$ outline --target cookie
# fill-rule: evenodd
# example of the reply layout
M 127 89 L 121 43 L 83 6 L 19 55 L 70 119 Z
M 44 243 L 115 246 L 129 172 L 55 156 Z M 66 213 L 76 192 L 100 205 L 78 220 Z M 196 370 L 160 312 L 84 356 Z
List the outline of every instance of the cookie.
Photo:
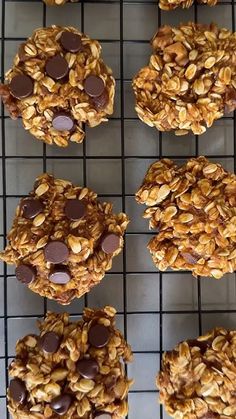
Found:
M 129 389 L 134 381 L 128 379 L 125 372 L 124 362 L 132 362 L 132 352 L 121 333 L 115 326 L 115 309 L 108 306 L 101 310 L 84 309 L 82 320 L 72 322 L 67 313 L 57 314 L 48 312 L 44 321 L 38 322 L 39 332 L 37 336 L 33 334 L 27 335 L 16 343 L 16 356 L 9 368 L 10 382 L 8 390 L 8 408 L 13 419 L 54 419 L 60 417 L 66 419 L 120 419 L 127 415 L 128 409 L 127 397 Z
M 63 304 L 69 304 L 74 297 L 80 297 L 101 281 L 107 271 L 111 268 L 113 258 L 121 252 L 123 245 L 123 238 L 128 222 L 128 218 L 124 213 L 114 214 L 111 203 L 101 202 L 97 199 L 97 194 L 86 188 L 73 186 L 69 181 L 57 179 L 50 175 L 44 174 L 36 180 L 33 192 L 21 201 L 17 208 L 12 227 L 8 235 L 9 243 L 6 248 L 0 255 L 0 259 L 10 264 L 16 265 L 16 279 L 25 284 L 33 291 L 50 299 L 54 299 Z
M 191 7 L 194 2 L 194 0 L 159 0 L 159 7 L 163 10 L 170 11 L 168 10 L 173 10 L 179 7 L 183 8 L 183 9 Z M 197 4 L 205 4 L 209 6 L 214 6 L 217 4 L 217 0 L 197 0 Z
M 236 175 L 228 172 L 219 164 L 212 162 L 203 157 L 189 159 L 186 163 L 179 167 L 171 160 L 163 159 L 151 165 L 145 177 L 143 184 L 137 193 L 136 198 L 139 203 L 144 204 L 148 207 L 144 213 L 144 218 L 149 219 L 149 225 L 156 233 L 148 245 L 151 255 L 156 266 L 162 271 L 169 269 L 191 271 L 194 276 L 200 275 L 218 279 L 227 273 L 233 273 L 236 269 L 236 243 L 235 239 L 236 229 Z
M 190 133 L 201 135 L 218 119 L 226 113 L 231 112 L 236 108 L 236 34 L 226 29 L 219 28 L 215 25 L 203 25 L 194 23 L 182 24 L 177 27 L 165 26 L 161 27 L 151 41 L 153 52 L 148 65 L 140 70 L 133 80 L 133 87 L 136 98 L 136 110 L 140 119 L 148 125 L 162 131 L 174 131 L 176 135 L 183 135 Z
M 157 384 L 160 391 L 160 400 L 163 405 L 170 416 L 174 418 L 191 419 L 221 419 L 226 418 L 233 419 L 236 415 L 236 402 L 235 387 L 236 373 L 235 369 L 236 357 L 236 331 L 230 331 L 223 328 L 216 328 L 202 336 L 193 340 L 187 340 L 177 345 L 174 350 L 164 353 L 161 370 L 158 377 Z
M 21 45 L 15 58 L 13 66 L 6 74 L 6 82 L 0 86 L 0 95 L 12 118 L 22 117 L 23 127 L 40 140 L 48 144 L 55 144 L 61 147 L 66 147 L 69 141 L 79 143 L 83 141 L 84 135 L 83 122 L 93 127 L 107 120 L 107 116 L 112 114 L 115 90 L 115 81 L 110 70 L 101 58 L 101 47 L 99 43 L 71 27 L 52 26 L 52 27 L 37 29 L 29 39 Z

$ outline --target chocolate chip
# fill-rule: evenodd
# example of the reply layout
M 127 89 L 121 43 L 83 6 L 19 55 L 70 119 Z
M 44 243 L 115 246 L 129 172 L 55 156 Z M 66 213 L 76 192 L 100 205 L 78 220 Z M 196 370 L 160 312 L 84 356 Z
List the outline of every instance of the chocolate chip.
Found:
M 89 358 L 91 359 L 82 359 L 77 362 L 77 370 L 81 376 L 87 379 L 91 379 L 95 378 L 98 373 L 99 369 L 98 363 L 97 363 L 95 359 Z
M 119 248 L 120 244 L 120 237 L 117 235 L 113 233 L 109 233 L 103 237 L 101 243 L 102 250 L 107 254 L 113 253 L 114 252 Z
M 44 255 L 46 260 L 54 264 L 59 264 L 64 262 L 68 259 L 69 255 L 69 251 L 65 243 L 64 243 L 60 241 L 57 240 L 49 242 L 45 247 L 44 250 Z
M 198 347 L 200 350 L 201 354 L 204 354 L 206 351 L 211 345 L 212 341 L 209 340 L 205 341 L 200 341 L 196 339 L 194 340 L 188 340 L 187 342 L 190 348 L 191 347 Z
M 94 97 L 93 99 L 93 103 L 96 109 L 101 110 L 103 110 L 107 105 L 109 101 L 109 96 L 107 91 L 105 90 L 104 90 L 103 94 L 97 97 Z
M 64 31 L 61 36 L 60 41 L 61 44 L 63 48 L 67 51 L 74 53 L 79 52 L 82 48 L 82 43 L 81 36 L 72 32 L 66 31 Z
M 45 352 L 50 353 L 56 353 L 60 345 L 60 337 L 55 332 L 51 331 L 46 333 L 40 338 L 39 343 L 40 346 Z
M 78 220 L 84 216 L 86 211 L 86 207 L 83 201 L 76 199 L 68 199 L 65 205 L 65 210 L 64 208 L 65 214 L 70 220 Z
M 220 362 L 216 360 L 212 361 L 208 360 L 204 358 L 203 360 L 205 365 L 210 369 L 212 369 L 222 372 L 222 366 Z
M 72 398 L 71 395 L 67 394 L 63 394 L 53 399 L 50 404 L 51 408 L 55 411 L 54 412 L 61 416 L 65 414 L 68 410 L 72 402 Z
M 95 419 L 97 418 L 102 419 L 111 419 L 112 417 L 110 413 L 102 412 L 101 413 L 97 412 L 93 417 Z
M 57 112 L 59 113 L 55 113 L 52 120 L 52 124 L 53 128 L 59 131 L 71 131 L 74 127 L 74 122 L 73 118 L 67 113 L 65 112 Z
M 56 284 L 65 284 L 69 282 L 71 278 L 70 273 L 66 267 L 62 266 L 57 266 L 59 267 L 54 268 L 53 272 L 52 270 L 49 276 L 50 281 Z
M 59 55 L 55 55 L 57 56 L 52 57 L 47 60 L 45 69 L 48 76 L 55 80 L 60 80 L 67 76 L 69 69 L 68 63 L 67 63 L 66 59 Z
M 26 198 L 21 202 L 22 216 L 27 219 L 31 219 L 37 216 L 39 213 L 43 211 L 44 207 L 44 206 L 40 200 L 36 198 L 34 198 L 28 197 L 30 198 Z
M 17 280 L 25 284 L 29 284 L 34 281 L 36 274 L 36 270 L 32 266 L 25 264 L 21 264 L 17 266 L 15 270 L 15 273 Z
M 17 378 L 16 378 L 12 380 L 11 381 L 9 387 L 9 393 L 11 398 L 16 402 L 22 404 L 25 400 L 27 396 L 26 386 L 25 386 L 24 382 Z
M 194 255 L 192 253 L 186 252 L 182 252 L 181 254 L 185 261 L 190 264 L 196 264 L 199 258 L 198 258 Z
M 11 93 L 15 98 L 19 99 L 23 99 L 28 97 L 32 95 L 33 93 L 34 85 L 32 80 L 29 76 L 22 74 L 20 75 L 16 75 L 11 81 L 9 85 L 9 88 Z
M 97 348 L 101 348 L 107 345 L 108 342 L 110 337 L 110 332 L 108 328 L 103 325 L 99 324 L 98 324 L 91 326 L 91 327 L 89 331 L 88 336 L 89 343 L 93 346 Z
M 97 97 L 101 96 L 104 91 L 105 87 L 104 81 L 99 77 L 94 75 L 92 75 L 87 77 L 84 83 L 84 88 L 86 93 L 91 97 Z

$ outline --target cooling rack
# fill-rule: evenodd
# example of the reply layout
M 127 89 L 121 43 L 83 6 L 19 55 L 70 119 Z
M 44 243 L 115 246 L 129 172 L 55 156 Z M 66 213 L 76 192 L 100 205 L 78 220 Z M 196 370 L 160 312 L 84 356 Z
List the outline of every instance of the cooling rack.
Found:
M 180 162 L 191 156 L 204 155 L 223 164 L 226 169 L 234 171 L 236 167 L 236 120 L 233 114 L 219 120 L 201 137 L 190 135 L 180 138 L 168 133 L 161 134 L 140 122 L 134 111 L 134 100 L 131 87 L 131 80 L 136 71 L 147 63 L 150 53 L 149 40 L 160 25 L 165 23 L 176 24 L 191 20 L 207 23 L 212 21 L 235 31 L 235 3 L 231 1 L 221 1 L 213 8 L 197 4 L 186 10 L 178 9 L 172 12 L 162 12 L 155 1 L 143 0 L 87 0 L 55 8 L 46 7 L 40 0 L 2 0 L 0 5 L 1 21 L 1 72 L 3 81 L 5 72 L 10 66 L 19 44 L 27 38 L 35 28 L 52 24 L 70 25 L 75 26 L 102 43 L 104 60 L 113 68 L 117 84 L 115 113 L 108 123 L 86 131 L 86 141 L 81 145 L 73 144 L 62 150 L 41 144 L 24 131 L 20 121 L 11 121 L 5 109 L 1 107 L 1 135 L 2 139 L 0 169 L 0 238 L 2 248 L 6 243 L 6 236 L 18 199 L 30 191 L 35 177 L 44 170 L 82 185 L 86 185 L 97 191 L 101 198 L 112 201 L 116 210 L 126 211 L 131 218 L 123 254 L 116 258 L 112 270 L 101 283 L 86 297 L 74 302 L 64 309 L 70 312 L 72 317 L 80 316 L 84 305 L 99 306 L 110 303 L 118 309 L 118 324 L 134 348 L 135 362 L 127 368 L 129 375 L 134 377 L 136 382 L 129 395 L 130 412 L 129 419 L 160 419 L 168 417 L 157 403 L 157 391 L 155 385 L 155 377 L 160 365 L 162 351 L 170 348 L 179 340 L 193 337 L 214 326 L 219 325 L 235 328 L 236 312 L 235 274 L 227 275 L 221 281 L 205 278 L 194 279 L 188 272 L 177 273 L 170 271 L 163 273 L 157 272 L 146 249 L 146 245 L 152 234 L 148 230 L 147 222 L 141 218 L 143 208 L 135 203 L 134 195 L 149 165 L 158 158 L 166 156 Z M 7 366 L 14 354 L 15 342 L 19 337 L 35 330 L 35 320 L 44 315 L 47 309 L 59 311 L 64 310 L 54 302 L 44 300 L 28 291 L 14 279 L 14 269 L 2 264 L 0 270 L 0 419 L 8 418 L 5 395 L 8 379 Z

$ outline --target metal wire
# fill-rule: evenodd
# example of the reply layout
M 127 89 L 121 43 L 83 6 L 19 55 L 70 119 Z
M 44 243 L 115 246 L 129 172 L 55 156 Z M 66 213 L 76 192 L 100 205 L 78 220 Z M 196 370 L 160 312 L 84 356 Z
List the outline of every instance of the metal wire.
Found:
M 33 160 L 42 159 L 43 165 L 43 170 L 47 172 L 47 160 L 65 159 L 76 160 L 81 160 L 83 163 L 83 185 L 87 186 L 87 161 L 91 159 L 98 160 L 102 158 L 103 160 L 116 159 L 121 160 L 121 181 L 122 189 L 121 194 L 105 194 L 99 195 L 104 198 L 109 197 L 117 197 L 121 198 L 122 204 L 122 210 L 126 211 L 126 198 L 134 195 L 126 192 L 126 159 L 149 159 L 167 157 L 174 159 L 186 159 L 187 155 L 173 155 L 169 156 L 163 153 L 163 141 L 162 134 L 157 132 L 156 135 L 159 140 L 159 152 L 154 156 L 125 155 L 125 125 L 126 121 L 137 121 L 138 117 L 127 117 L 125 114 L 125 84 L 130 83 L 130 79 L 124 77 L 124 44 L 148 44 L 148 40 L 138 39 L 124 39 L 124 6 L 129 5 L 156 5 L 157 0 L 141 0 L 137 1 L 127 0 L 100 0 L 98 4 L 118 4 L 120 12 L 120 35 L 119 39 L 110 40 L 108 39 L 99 39 L 100 42 L 106 43 L 119 44 L 120 60 L 120 77 L 116 79 L 120 84 L 120 117 L 112 119 L 120 121 L 121 147 L 121 156 L 114 155 L 102 156 L 87 155 L 86 139 L 83 144 L 83 156 L 67 156 L 65 151 L 65 156 L 47 156 L 47 148 L 45 144 L 43 146 L 43 152 L 41 156 L 37 155 L 27 156 L 6 155 L 6 150 L 5 143 L 6 139 L 5 130 L 5 122 L 9 117 L 5 114 L 3 105 L 1 109 L 2 160 L 2 193 L 0 197 L 3 201 L 3 232 L 0 236 L 3 240 L 4 247 L 6 245 L 7 223 L 7 198 L 21 198 L 22 194 L 7 194 L 6 164 L 8 159 L 31 159 Z M 198 321 L 199 335 L 202 331 L 202 314 L 207 313 L 236 313 L 236 310 L 203 310 L 201 298 L 201 285 L 200 278 L 197 279 L 197 309 L 184 311 L 176 310 L 163 310 L 163 274 L 158 272 L 159 282 L 159 310 L 142 311 L 142 314 L 154 314 L 159 315 L 159 324 L 158 324 L 160 340 L 159 347 L 152 351 L 135 351 L 136 354 L 160 354 L 160 363 L 163 349 L 163 314 L 194 314 L 198 316 Z M 4 321 L 4 340 L 5 356 L 0 358 L 5 360 L 5 369 L 6 387 L 8 382 L 8 363 L 10 357 L 8 351 L 8 319 L 35 318 L 39 316 L 32 314 L 19 316 L 8 315 L 7 298 L 7 279 L 15 276 L 7 273 L 7 266 L 4 263 L 3 275 L 0 276 L 4 278 L 4 313 L 1 317 Z M 123 274 L 123 310 L 117 313 L 123 315 L 124 321 L 124 333 L 127 338 L 127 316 L 130 314 L 140 314 L 140 312 L 127 310 L 127 275 L 139 273 L 128 270 L 127 265 L 126 245 L 123 254 L 123 270 L 109 273 L 110 275 Z M 9 40 L 21 43 L 26 38 L 18 37 L 9 37 L 5 36 L 5 11 L 7 2 L 28 2 L 28 0 L 2 0 L 2 7 L 1 18 L 2 28 L 0 36 L 1 48 L 1 66 L 2 72 L 1 77 L 2 81 L 4 80 L 5 66 L 5 42 Z M 234 129 L 233 142 L 234 140 L 234 154 L 205 155 L 209 158 L 216 158 L 233 159 L 234 163 L 234 168 L 236 171 L 236 120 L 235 115 L 222 118 L 233 121 Z M 216 7 L 220 7 L 228 5 L 232 5 L 232 30 L 235 30 L 235 4 L 233 0 L 227 1 L 220 1 Z M 81 0 L 81 31 L 84 31 L 85 22 L 84 3 L 97 3 L 99 0 Z M 193 157 L 199 155 L 199 148 L 198 137 L 195 135 L 195 152 L 187 157 Z M 161 26 L 163 13 L 157 6 L 156 10 L 157 16 L 157 26 Z M 199 8 L 208 6 L 194 4 L 194 21 L 198 22 L 198 12 Z M 126 233 L 126 237 L 133 235 L 148 235 L 153 233 L 135 231 Z M 47 18 L 47 7 L 43 4 L 43 19 L 42 23 L 45 27 Z M 156 393 L 156 390 L 132 390 L 131 393 Z M 163 410 L 160 405 L 159 412 L 157 407 L 157 417 L 163 419 Z M 155 275 L 155 270 L 147 270 L 140 273 Z M 47 310 L 47 300 L 44 298 L 44 315 Z M 87 296 L 84 296 L 84 306 L 88 303 Z M 33 4 L 42 0 L 31 0 Z M 82 313 L 75 312 L 70 315 L 77 315 Z M 167 271 L 168 274 L 173 274 L 173 271 Z M 153 366 L 158 370 L 160 365 Z M 9 417 L 6 407 L 6 417 Z M 145 419 L 156 419 L 154 417 Z

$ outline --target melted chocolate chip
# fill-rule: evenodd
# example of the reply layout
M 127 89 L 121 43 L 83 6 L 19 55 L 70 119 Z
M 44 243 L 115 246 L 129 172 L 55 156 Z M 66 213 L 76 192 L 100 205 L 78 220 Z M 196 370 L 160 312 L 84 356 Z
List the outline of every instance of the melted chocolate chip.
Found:
M 46 352 L 49 353 L 53 353 L 57 352 L 58 348 L 59 348 L 61 339 L 60 338 L 55 332 L 51 331 L 46 333 L 40 338 L 39 344 L 42 349 Z
M 221 372 L 222 372 L 222 367 L 221 363 L 216 360 L 212 361 L 205 359 L 204 360 L 204 364 L 210 369 L 215 369 Z
M 17 378 L 16 378 L 12 380 L 11 381 L 9 387 L 9 393 L 11 398 L 17 403 L 18 403 L 22 404 L 25 400 L 27 396 L 26 386 L 25 385 L 23 381 Z
M 35 268 L 29 265 L 25 264 L 21 264 L 17 266 L 15 270 L 15 273 L 17 280 L 25 284 L 29 284 L 34 281 L 36 276 L 36 272 Z
M 65 210 L 65 214 L 69 220 L 78 220 L 84 216 L 86 212 L 86 207 L 83 201 L 76 199 L 68 199 L 66 202 L 64 212 Z
M 103 80 L 99 77 L 94 75 L 91 75 L 87 77 L 84 83 L 84 88 L 86 93 L 91 97 L 98 97 L 102 95 L 105 89 L 105 85 Z
M 32 219 L 38 215 L 39 213 L 43 211 L 44 207 L 44 206 L 40 200 L 36 198 L 30 197 L 23 199 L 22 203 L 21 201 L 22 216 L 27 219 Z
M 51 408 L 55 411 L 54 412 L 61 416 L 66 414 L 72 402 L 72 396 L 68 394 L 63 394 L 53 399 L 50 404 Z
M 109 96 L 107 90 L 104 90 L 103 94 L 97 97 L 94 97 L 93 99 L 93 103 L 95 107 L 97 110 L 101 110 L 105 109 L 109 101 Z
M 91 379 L 95 378 L 98 373 L 99 369 L 98 363 L 97 363 L 95 359 L 89 358 L 91 359 L 82 359 L 77 362 L 77 370 L 81 376 L 87 379 Z
M 50 281 L 56 284 L 67 284 L 71 279 L 70 273 L 68 269 L 66 267 L 62 266 L 58 266 L 52 270 L 49 276 Z
M 97 348 L 101 348 L 105 346 L 106 346 L 109 341 L 110 336 L 110 332 L 108 328 L 103 325 L 99 324 L 94 324 L 96 325 L 91 326 L 89 330 L 88 336 L 88 340 L 91 345 Z
M 120 244 L 120 236 L 117 235 L 112 233 L 109 233 L 104 236 L 103 237 L 101 243 L 102 250 L 107 254 L 109 254 L 113 253 L 119 248 Z
M 193 265 L 196 264 L 199 258 L 200 257 L 195 256 L 193 253 L 187 252 L 182 252 L 181 254 L 185 261 L 188 263 Z
M 212 341 L 209 340 L 205 341 L 200 341 L 196 339 L 194 340 L 188 340 L 187 342 L 190 348 L 191 347 L 198 347 L 200 350 L 201 354 L 204 354 L 206 351 L 211 345 Z
M 50 242 L 45 246 L 44 251 L 45 260 L 54 264 L 59 264 L 64 262 L 68 260 L 69 255 L 69 251 L 65 243 L 64 243 L 60 241 L 56 240 Z
M 52 124 L 53 128 L 59 131 L 71 131 L 74 127 L 74 122 L 73 118 L 67 113 L 65 112 L 57 112 L 59 113 L 55 113 L 52 120 Z
M 32 95 L 33 94 L 34 84 L 32 80 L 29 76 L 22 74 L 14 77 L 13 78 L 10 83 L 9 86 L 10 91 L 13 96 L 18 99 L 24 99 Z
M 64 78 L 68 74 L 69 68 L 68 64 L 65 58 L 59 55 L 55 55 L 57 56 L 52 57 L 47 60 L 45 69 L 48 76 L 55 80 L 60 80 Z
M 66 51 L 74 53 L 79 52 L 82 48 L 82 43 L 81 36 L 72 32 L 66 31 L 64 31 L 61 36 L 60 41 L 60 42 L 62 46 Z

